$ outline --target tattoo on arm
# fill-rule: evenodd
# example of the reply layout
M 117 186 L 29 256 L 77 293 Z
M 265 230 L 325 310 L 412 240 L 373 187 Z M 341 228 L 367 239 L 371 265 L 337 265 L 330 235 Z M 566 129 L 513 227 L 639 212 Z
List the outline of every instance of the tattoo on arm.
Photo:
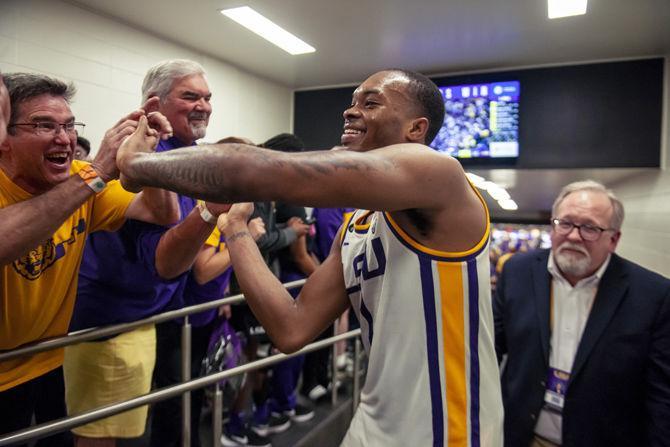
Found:
M 218 202 L 251 201 L 270 198 L 274 188 L 270 188 L 266 179 L 276 173 L 282 177 L 289 179 L 293 177 L 315 181 L 331 176 L 339 171 L 349 171 L 359 173 L 368 173 L 376 171 L 391 171 L 395 166 L 395 162 L 386 158 L 370 156 L 360 157 L 350 153 L 335 153 L 331 152 L 302 154 L 287 154 L 236 144 L 228 144 L 220 146 L 195 147 L 149 155 L 137 160 L 133 165 L 133 177 L 145 186 L 153 186 L 177 191 L 181 194 Z
M 249 237 L 253 239 L 249 231 L 245 230 L 243 230 L 235 233 L 226 239 L 226 243 L 231 243 L 237 240 L 238 239 L 245 237 Z
M 389 170 L 393 164 L 387 160 L 375 160 L 377 163 L 371 160 L 360 160 L 362 159 L 353 160 L 333 154 L 325 153 L 323 157 L 314 157 L 306 158 L 299 164 L 295 164 L 294 167 L 299 173 L 313 178 L 322 175 L 329 175 L 338 170 L 346 170 L 359 172 L 375 170 Z

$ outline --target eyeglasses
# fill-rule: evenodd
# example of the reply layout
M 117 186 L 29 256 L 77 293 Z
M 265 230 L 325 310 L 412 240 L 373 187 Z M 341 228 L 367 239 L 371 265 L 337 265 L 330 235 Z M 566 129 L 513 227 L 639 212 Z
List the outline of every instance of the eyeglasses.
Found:
M 602 228 L 594 225 L 586 224 L 578 225 L 568 220 L 553 218 L 551 221 L 553 227 L 556 232 L 561 235 L 566 235 L 572 232 L 573 228 L 577 228 L 580 235 L 585 241 L 594 241 L 598 240 L 603 232 L 608 231 L 618 231 L 613 228 Z
M 76 135 L 84 130 L 85 124 L 80 122 L 59 123 L 48 121 L 43 122 L 29 123 L 17 123 L 11 124 L 8 128 L 20 126 L 27 126 L 32 127 L 35 134 L 47 136 L 55 136 L 60 133 L 61 129 L 70 135 Z

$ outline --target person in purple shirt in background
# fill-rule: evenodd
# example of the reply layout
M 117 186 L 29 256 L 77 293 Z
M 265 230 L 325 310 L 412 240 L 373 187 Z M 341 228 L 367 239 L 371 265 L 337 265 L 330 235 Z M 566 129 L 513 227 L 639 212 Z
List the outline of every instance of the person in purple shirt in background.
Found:
M 186 275 L 201 247 L 214 228 L 217 215 L 227 207 L 209 203 L 196 206 L 196 200 L 183 196 L 176 196 L 182 216 L 179 224 L 170 228 L 129 220 L 116 233 L 102 232 L 89 236 L 79 277 L 79 284 L 71 330 L 138 320 L 163 311 L 183 307 L 182 295 L 187 281 Z M 73 346 L 66 349 L 65 364 L 66 397 L 69 414 L 75 414 L 106 404 L 147 393 L 150 389 L 152 373 L 156 364 L 154 380 L 159 388 L 171 384 L 180 373 L 179 364 L 173 366 L 171 356 L 180 346 L 178 322 L 167 322 L 156 326 L 147 326 L 105 340 Z M 148 71 L 142 87 L 143 102 L 152 97 L 159 97 L 157 110 L 165 115 L 173 128 L 174 136 L 159 143 L 158 152 L 191 144 L 204 136 L 211 111 L 209 102 L 211 95 L 202 67 L 197 63 L 186 60 L 170 60 L 159 63 Z M 142 435 L 146 426 L 147 408 L 143 407 L 73 429 L 79 446 L 115 446 L 115 438 L 130 438 Z M 180 440 L 180 404 L 165 400 L 154 407 L 152 434 L 168 435 L 175 446 Z

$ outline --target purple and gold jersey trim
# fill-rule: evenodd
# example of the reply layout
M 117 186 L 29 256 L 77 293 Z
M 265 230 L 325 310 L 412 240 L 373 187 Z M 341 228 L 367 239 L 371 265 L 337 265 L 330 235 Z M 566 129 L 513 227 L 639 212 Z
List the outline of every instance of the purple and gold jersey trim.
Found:
M 384 212 L 383 215 L 389 227 L 398 240 L 406 247 L 417 254 L 425 256 L 437 261 L 452 262 L 462 262 L 474 259 L 485 249 L 489 240 L 490 225 L 488 221 L 488 211 L 487 214 L 487 221 L 485 233 L 478 243 L 472 249 L 462 252 L 449 252 L 432 249 L 421 244 L 415 240 L 400 227 L 393 219 L 388 212 Z
M 476 259 L 466 261 L 466 268 L 460 263 L 434 261 L 424 255 L 419 257 L 424 315 L 426 326 L 426 342 L 433 425 L 433 446 L 465 446 L 480 447 L 480 398 L 479 394 L 480 374 L 478 349 L 479 327 L 479 283 Z M 444 409 L 447 415 L 445 428 Z M 464 326 L 467 318 L 468 327 Z M 444 442 L 446 436 L 448 443 Z
M 342 225 L 340 229 L 340 246 L 344 241 L 344 239 L 349 226 L 352 219 L 356 212 L 352 212 L 347 215 L 346 213 L 344 216 L 344 220 Z
M 485 248 L 489 240 L 490 232 L 490 218 L 488 208 L 484 200 L 478 190 L 468 181 L 469 185 L 473 190 L 484 207 L 485 213 L 486 226 L 483 236 L 475 246 L 467 251 L 457 252 L 449 252 L 433 249 L 423 245 L 413 238 L 397 224 L 389 212 L 384 212 L 383 215 L 391 230 L 401 243 L 411 250 L 418 253 L 430 256 L 432 258 L 439 261 L 462 262 L 476 258 Z

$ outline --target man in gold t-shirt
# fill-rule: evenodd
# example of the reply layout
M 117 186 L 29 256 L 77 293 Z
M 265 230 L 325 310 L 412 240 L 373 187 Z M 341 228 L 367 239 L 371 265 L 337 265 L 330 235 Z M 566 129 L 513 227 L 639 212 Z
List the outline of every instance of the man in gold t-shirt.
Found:
M 162 224 L 171 223 L 179 217 L 173 196 L 161 190 L 146 190 L 134 196 L 119 185 L 115 159 L 119 144 L 135 130 L 140 119 L 147 119 L 143 108 L 128 114 L 107 132 L 92 163 L 72 161 L 77 135 L 84 125 L 76 121 L 68 104 L 74 93 L 74 87 L 57 79 L 37 74 L 16 73 L 4 75 L 4 84 L 0 78 L 0 214 L 0 234 L 4 235 L 0 249 L 0 351 L 10 350 L 29 342 L 66 334 L 77 289 L 77 275 L 87 234 L 100 230 L 114 231 L 127 217 Z M 63 350 L 59 349 L 0 361 L 0 408 L 8 409 L 0 422 L 0 435 L 29 426 L 34 413 L 37 423 L 65 416 L 62 372 Z M 156 113 L 148 116 L 153 128 L 147 131 L 154 135 L 171 133 L 171 128 L 163 116 Z M 39 445 L 65 445 L 64 437 L 54 436 Z

